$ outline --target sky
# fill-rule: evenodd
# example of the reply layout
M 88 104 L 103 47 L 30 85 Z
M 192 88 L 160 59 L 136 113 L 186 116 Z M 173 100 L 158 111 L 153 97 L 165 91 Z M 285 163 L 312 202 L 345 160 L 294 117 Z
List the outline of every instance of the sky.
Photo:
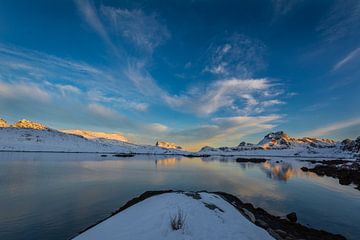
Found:
M 11 122 L 24 118 L 41 122 L 56 129 L 87 129 L 109 132 L 120 132 L 136 143 L 153 144 L 157 140 L 173 141 L 190 150 L 196 150 L 203 146 L 236 146 L 240 141 L 257 142 L 267 133 L 282 130 L 295 137 L 310 136 L 338 139 L 354 138 L 360 135 L 360 0 L 321 0 L 317 1 L 295 0 L 207 1 L 203 0 L 175 1 L 41 0 L 3 0 L 0 4 L 0 116 Z

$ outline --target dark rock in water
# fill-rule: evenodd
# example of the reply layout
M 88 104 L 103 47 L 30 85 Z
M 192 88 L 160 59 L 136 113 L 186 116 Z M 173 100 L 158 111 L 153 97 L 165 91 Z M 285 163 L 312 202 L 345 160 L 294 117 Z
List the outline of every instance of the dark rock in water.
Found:
M 286 215 L 287 219 L 294 223 L 297 222 L 297 216 L 295 212 L 292 212 Z
M 243 163 L 249 162 L 256 163 L 262 163 L 267 161 L 266 159 L 258 158 L 238 158 L 237 157 L 236 162 Z
M 119 154 L 115 154 L 112 156 L 119 157 L 132 157 L 136 155 L 132 153 L 117 153 Z
M 360 167 L 359 163 L 355 162 L 351 164 L 347 164 L 351 161 L 341 160 L 335 160 L 333 161 L 321 161 L 322 164 L 318 164 L 313 168 L 302 167 L 301 170 L 305 172 L 311 172 L 315 173 L 319 176 L 327 176 L 331 177 L 336 178 L 339 180 L 339 184 L 344 185 L 348 185 L 352 183 L 358 186 L 355 188 L 360 190 Z
M 310 170 L 306 167 L 301 167 L 301 170 L 305 172 L 308 172 Z
M 107 157 L 107 155 L 105 154 L 103 154 L 99 156 L 103 157 Z

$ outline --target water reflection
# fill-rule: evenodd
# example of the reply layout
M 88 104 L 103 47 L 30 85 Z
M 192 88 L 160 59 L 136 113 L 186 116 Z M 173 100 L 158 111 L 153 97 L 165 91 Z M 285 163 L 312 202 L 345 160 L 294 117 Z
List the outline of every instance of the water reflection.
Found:
M 171 157 L 172 158 L 168 158 L 157 160 L 155 160 L 155 165 L 158 166 L 158 165 L 161 166 L 172 166 L 177 164 L 177 162 L 179 162 L 181 158 Z
M 291 164 L 287 163 L 271 163 L 268 161 L 266 162 L 261 164 L 261 169 L 265 172 L 267 177 L 271 179 L 283 181 L 287 181 L 295 176 L 299 175 L 303 171 L 296 169 L 294 169 Z
M 223 191 L 236 195 L 246 202 L 250 202 L 275 214 L 283 215 L 293 211 L 298 213 L 299 221 L 314 227 L 344 234 L 350 239 L 360 239 L 360 216 L 354 213 L 360 206 L 360 192 L 350 187 L 339 185 L 336 179 L 304 174 L 299 168 L 298 161 L 287 159 L 287 163 L 281 162 L 281 158 L 261 163 L 237 163 L 235 157 L 223 157 L 191 158 L 171 156 L 137 155 L 131 158 L 109 156 L 103 157 L 97 154 L 0 153 L 0 239 L 67 239 L 75 233 L 99 220 L 132 198 L 145 191 L 162 189 Z M 332 206 L 342 206 L 336 209 Z

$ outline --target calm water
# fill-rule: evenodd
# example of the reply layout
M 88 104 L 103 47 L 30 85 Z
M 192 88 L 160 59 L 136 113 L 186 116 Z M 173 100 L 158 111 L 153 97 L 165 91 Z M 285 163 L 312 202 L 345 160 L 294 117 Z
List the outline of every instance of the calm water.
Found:
M 129 200 L 147 190 L 165 189 L 223 191 L 231 193 L 248 202 L 261 207 L 274 214 L 283 215 L 295 210 L 301 223 L 342 234 L 351 239 L 360 239 L 360 192 L 351 186 L 341 186 L 335 179 L 302 173 L 297 160 L 292 160 L 290 164 L 279 163 L 249 164 L 240 164 L 229 159 L 213 158 L 209 159 L 176 157 L 174 158 L 139 156 L 131 158 L 102 157 L 98 154 L 55 154 L 33 153 L 0 153 L 0 239 L 68 239 L 79 231 L 103 218 Z

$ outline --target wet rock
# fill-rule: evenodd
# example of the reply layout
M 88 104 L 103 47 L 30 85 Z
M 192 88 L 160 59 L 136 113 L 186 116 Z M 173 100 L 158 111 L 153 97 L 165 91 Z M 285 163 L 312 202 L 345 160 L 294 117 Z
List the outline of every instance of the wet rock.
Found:
M 296 221 L 297 223 L 297 216 L 295 212 L 292 212 L 287 215 L 286 216 L 289 221 L 290 219 L 290 221 L 295 223 Z
M 119 154 L 115 154 L 112 156 L 119 157 L 132 157 L 136 155 L 132 153 L 117 153 Z

